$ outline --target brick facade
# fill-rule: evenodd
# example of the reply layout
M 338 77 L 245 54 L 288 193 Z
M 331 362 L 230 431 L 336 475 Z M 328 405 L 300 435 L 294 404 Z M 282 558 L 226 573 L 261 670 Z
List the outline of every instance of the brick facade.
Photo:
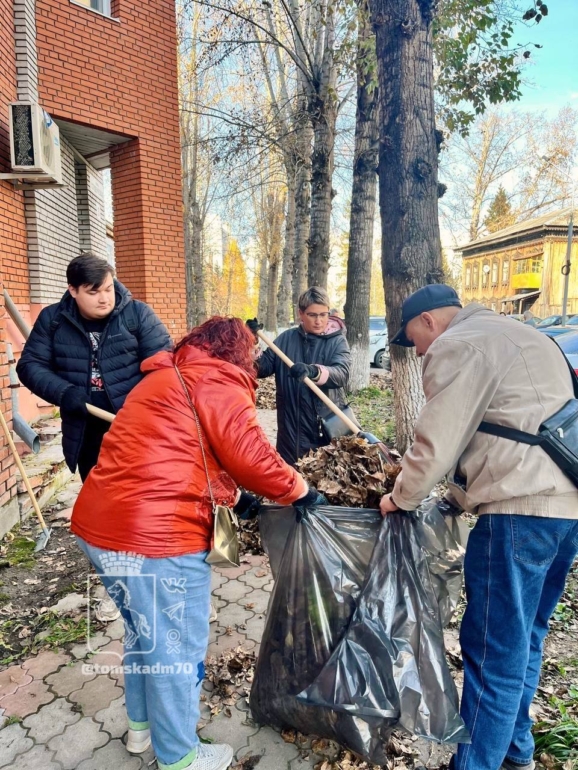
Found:
M 37 0 L 36 15 L 40 101 L 53 117 L 84 124 L 133 138 L 130 143 L 118 146 L 111 154 L 115 227 L 115 250 L 118 275 L 137 297 L 150 303 L 166 323 L 172 336 L 176 339 L 185 332 L 185 296 L 177 78 L 176 73 L 176 36 L 174 0 L 119 0 L 113 9 L 116 19 L 108 18 L 65 0 Z
M 0 172 L 10 172 L 7 104 L 18 99 L 37 101 L 54 117 L 75 130 L 65 136 L 61 123 L 62 163 L 66 188 L 21 192 L 8 182 L 0 181 L 0 282 L 0 304 L 4 286 L 28 323 L 34 321 L 41 307 L 59 299 L 65 287 L 64 271 L 68 261 L 82 249 L 107 256 L 102 184 L 99 172 L 82 160 L 72 147 L 85 130 L 97 130 L 111 137 L 110 156 L 113 194 L 116 264 L 118 275 L 136 297 L 150 303 L 165 322 L 175 340 L 185 332 L 185 292 L 174 0 L 113 1 L 113 19 L 67 0 L 0 0 Z M 24 341 L 0 306 L 0 409 L 11 420 L 6 341 L 12 342 L 17 356 Z M 4 530 L 7 518 L 2 516 L 15 485 L 12 460 L 0 435 L 0 529 Z M 39 407 L 38 399 L 28 399 L 21 388 L 21 412 L 29 418 Z

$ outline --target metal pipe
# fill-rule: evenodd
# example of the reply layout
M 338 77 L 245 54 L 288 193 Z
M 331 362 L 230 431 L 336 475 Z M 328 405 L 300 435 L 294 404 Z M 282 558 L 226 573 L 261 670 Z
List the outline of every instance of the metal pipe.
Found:
M 26 341 L 31 333 L 31 328 L 26 323 L 11 298 L 6 289 L 5 288 L 3 294 L 4 296 L 5 306 L 11 318 L 23 336 Z
M 12 345 L 8 342 L 6 346 L 9 366 L 9 382 L 11 390 L 12 402 L 12 408 L 13 430 L 27 445 L 37 455 L 40 450 L 40 439 L 38 435 L 23 418 L 19 411 L 19 407 L 18 390 L 20 386 L 15 367 L 15 361 L 13 355 Z
M 561 271 L 564 278 L 564 285 L 561 326 L 565 326 L 567 319 L 567 309 L 570 273 L 571 267 L 571 256 L 573 236 L 573 216 L 574 212 L 572 207 L 570 215 L 568 226 L 567 248 L 566 253 L 566 260 Z

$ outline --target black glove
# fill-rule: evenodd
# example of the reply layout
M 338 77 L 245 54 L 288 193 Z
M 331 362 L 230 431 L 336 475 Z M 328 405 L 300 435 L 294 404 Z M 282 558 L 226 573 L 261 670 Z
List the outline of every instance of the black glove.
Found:
M 309 487 L 308 491 L 304 496 L 293 502 L 292 505 L 296 508 L 313 508 L 318 506 L 329 505 L 328 501 L 323 494 L 313 487 Z
M 381 440 L 379 439 L 373 434 L 366 431 L 359 431 L 356 437 L 364 439 L 370 444 L 382 444 Z
M 257 332 L 263 329 L 263 324 L 259 322 L 257 318 L 247 319 L 246 324 L 250 331 L 257 337 Z
M 61 408 L 71 413 L 84 416 L 88 414 L 86 404 L 89 400 L 87 393 L 81 386 L 70 386 L 65 390 L 61 399 Z
M 302 382 L 307 377 L 313 380 L 317 379 L 320 374 L 318 366 L 314 365 L 310 365 L 303 363 L 295 363 L 290 370 L 290 375 L 294 378 Z
M 242 491 L 238 500 L 233 509 L 239 518 L 243 520 L 250 520 L 256 517 L 259 512 L 261 504 L 260 500 L 254 496 L 246 492 Z

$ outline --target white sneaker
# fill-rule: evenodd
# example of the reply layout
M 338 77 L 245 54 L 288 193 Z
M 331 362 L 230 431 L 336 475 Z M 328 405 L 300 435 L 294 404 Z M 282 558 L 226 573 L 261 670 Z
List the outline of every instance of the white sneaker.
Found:
M 183 770 L 226 770 L 231 764 L 233 757 L 233 748 L 227 744 L 207 744 L 200 742 L 197 748 L 197 754 L 195 760 Z
M 98 621 L 105 622 L 112 622 L 120 617 L 120 611 L 108 594 L 105 594 L 104 598 L 99 602 L 94 613 Z
M 145 752 L 151 744 L 151 738 L 150 729 L 135 730 L 129 728 L 126 748 L 129 753 L 136 754 L 140 754 Z
M 218 616 L 216 607 L 214 606 L 212 602 L 210 604 L 210 610 L 209 623 L 213 623 L 217 621 L 218 620 Z

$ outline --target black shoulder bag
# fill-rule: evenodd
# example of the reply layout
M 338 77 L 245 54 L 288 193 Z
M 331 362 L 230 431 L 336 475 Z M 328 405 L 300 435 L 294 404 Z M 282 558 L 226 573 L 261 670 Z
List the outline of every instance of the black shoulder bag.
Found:
M 499 425 L 484 421 L 480 423 L 478 430 L 484 433 L 509 439 L 521 443 L 540 446 L 556 464 L 573 482 L 578 488 L 578 377 L 565 356 L 571 374 L 575 398 L 570 400 L 556 413 L 542 423 L 536 435 L 508 427 Z M 551 338 L 556 345 L 555 339 Z

